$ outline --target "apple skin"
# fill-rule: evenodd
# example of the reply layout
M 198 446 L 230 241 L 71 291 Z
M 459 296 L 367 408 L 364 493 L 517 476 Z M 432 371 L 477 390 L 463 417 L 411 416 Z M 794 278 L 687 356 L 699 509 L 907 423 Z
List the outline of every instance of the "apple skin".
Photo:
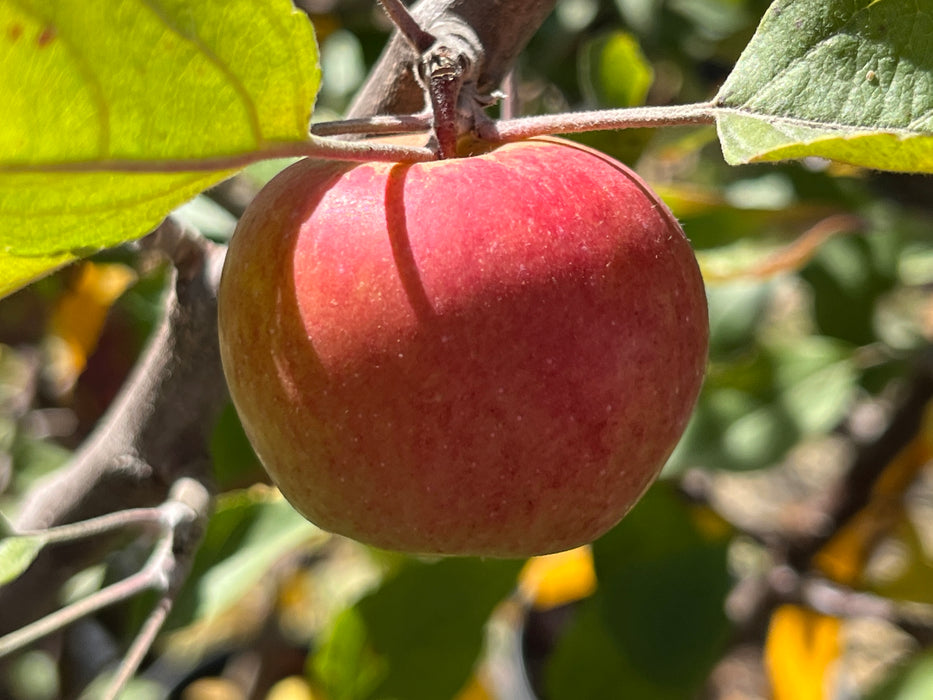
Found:
M 704 287 L 692 249 L 671 212 L 638 176 L 621 164 L 589 148 L 556 139 L 532 139 L 473 156 L 418 164 L 299 161 L 282 172 L 261 191 L 241 220 L 229 247 L 219 294 L 220 347 L 229 388 L 247 434 L 269 474 L 295 508 L 320 527 L 381 548 L 428 554 L 523 557 L 568 549 L 593 540 L 617 523 L 653 482 L 683 432 L 701 386 L 707 358 L 708 320 Z

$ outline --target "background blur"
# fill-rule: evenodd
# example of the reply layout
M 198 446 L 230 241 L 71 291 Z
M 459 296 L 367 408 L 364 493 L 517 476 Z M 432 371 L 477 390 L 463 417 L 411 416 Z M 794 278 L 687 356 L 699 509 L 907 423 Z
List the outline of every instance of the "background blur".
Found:
M 216 428 L 211 449 L 222 494 L 190 580 L 161 639 L 126 697 L 304 699 L 500 700 L 710 699 L 932 698 L 933 686 L 933 414 L 928 411 L 933 393 L 933 191 L 929 178 L 874 173 L 820 161 L 732 168 L 725 165 L 712 126 L 588 134 L 582 140 L 635 166 L 671 206 L 696 249 L 708 285 L 712 338 L 709 373 L 694 419 L 659 483 L 623 523 L 590 548 L 527 562 L 417 559 L 373 550 L 317 531 L 293 512 L 267 483 L 230 407 Z M 123 382 L 159 316 L 167 271 L 162 263 L 128 247 L 97 255 L 0 301 L 0 512 L 12 519 L 23 494 L 85 439 Z M 770 3 L 757 0 L 562 0 L 521 59 L 516 83 L 523 113 L 701 101 L 715 94 Z M 72 626 L 66 638 L 21 655 L 0 681 L 0 698 L 42 700 L 64 696 L 85 681 L 81 672 L 118 657 L 152 602 L 143 598 Z M 305 0 L 321 44 L 324 79 L 315 119 L 337 119 L 382 49 L 390 26 L 372 0 Z M 182 208 L 180 214 L 217 241 L 227 239 L 248 200 L 284 163 L 258 165 Z M 142 546 L 121 551 L 70 582 L 73 598 L 136 570 L 148 552 Z M 832 538 L 826 514 L 848 498 L 855 504 Z

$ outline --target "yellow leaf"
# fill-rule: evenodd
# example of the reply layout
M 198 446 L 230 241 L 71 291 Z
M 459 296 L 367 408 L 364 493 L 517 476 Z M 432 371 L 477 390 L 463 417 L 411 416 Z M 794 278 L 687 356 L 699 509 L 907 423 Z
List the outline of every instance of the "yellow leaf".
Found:
M 529 559 L 519 575 L 519 587 L 526 599 L 532 602 L 535 607 L 545 609 L 554 607 L 587 597 L 596 590 L 596 578 L 591 549 L 587 546 L 563 552 Z
M 765 653 L 767 669 L 773 693 L 773 700 L 822 700 L 834 697 L 832 686 L 836 662 L 840 655 L 841 649 L 840 637 L 841 620 L 793 605 L 782 605 L 773 613 L 766 642 Z
M 68 290 L 53 309 L 49 322 L 49 336 L 46 344 L 49 377 L 55 390 L 61 394 L 69 391 L 85 367 L 88 357 L 96 347 L 109 309 L 116 300 L 136 278 L 135 273 L 131 268 L 120 264 L 99 264 L 88 262 L 79 265 Z
M 873 486 L 869 503 L 846 523 L 814 557 L 813 564 L 829 577 L 838 582 L 850 586 L 857 585 L 861 579 L 864 568 L 875 546 L 897 523 L 902 515 L 904 494 L 933 455 L 933 402 L 925 408 L 919 429 L 885 467 Z

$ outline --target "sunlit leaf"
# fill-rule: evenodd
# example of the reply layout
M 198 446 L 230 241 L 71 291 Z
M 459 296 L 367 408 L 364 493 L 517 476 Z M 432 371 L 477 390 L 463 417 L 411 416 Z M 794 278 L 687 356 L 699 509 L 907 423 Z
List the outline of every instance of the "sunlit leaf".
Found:
M 830 684 L 835 663 L 841 654 L 841 621 L 795 605 L 781 605 L 772 615 L 765 648 L 766 662 L 774 700 L 822 700 L 834 696 Z
M 595 38 L 584 45 L 580 51 L 578 67 L 580 89 L 591 106 L 601 108 L 631 107 L 644 104 L 649 89 L 654 79 L 653 69 L 642 52 L 636 37 L 626 32 L 616 31 Z M 572 138 L 628 163 L 635 163 L 652 136 L 653 129 L 619 129 L 576 134 Z
M 0 3 L 0 75 L 5 89 L 0 115 L 0 293 L 6 293 L 62 263 L 146 233 L 172 209 L 233 172 L 229 166 L 206 172 L 185 172 L 185 162 L 249 155 L 279 143 L 304 141 L 319 80 L 316 45 L 309 19 L 286 0 L 187 3 L 171 0 L 156 5 L 140 0 L 84 3 L 77 0 L 4 2 Z M 86 172 L 109 168 L 138 170 L 139 172 Z
M 352 606 L 340 614 L 335 621 L 328 637 L 311 658 L 311 669 L 317 680 L 328 689 L 328 695 L 335 700 L 363 700 L 370 697 L 379 683 L 389 672 L 388 661 L 371 647 L 365 622 L 360 611 Z
M 877 169 L 916 172 L 933 172 L 933 78 L 927 60 L 933 48 L 933 1 L 924 0 L 776 0 L 769 9 L 757 31 L 715 99 L 721 110 L 716 119 L 725 158 L 731 164 L 818 156 Z

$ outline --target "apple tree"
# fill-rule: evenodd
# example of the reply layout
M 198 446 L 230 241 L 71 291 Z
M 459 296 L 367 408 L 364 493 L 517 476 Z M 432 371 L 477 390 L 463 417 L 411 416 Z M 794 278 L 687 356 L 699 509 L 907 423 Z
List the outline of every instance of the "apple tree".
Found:
M 398 0 L 98 0 L 4 0 L 0 16 L 0 427 L 0 697 L 240 697 L 353 699 L 920 698 L 933 696 L 933 187 L 933 0 L 422 0 L 410 9 Z M 636 221 L 665 245 L 614 247 L 598 258 L 605 221 L 628 232 Z M 338 292 L 289 316 L 282 295 L 313 284 Z M 371 313 L 345 299 L 386 297 L 390 277 L 401 301 Z M 528 152 L 548 163 L 534 179 L 512 163 Z M 605 480 L 605 470 L 628 459 L 641 479 Z M 472 351 L 472 365 L 439 348 L 452 338 Z M 617 342 L 634 327 L 641 351 L 623 354 Z M 295 371 L 295 347 L 315 343 L 308 366 Z M 604 415 L 595 434 L 581 425 L 597 404 Z M 440 264 L 411 252 L 422 244 L 442 251 Z M 391 335 L 397 316 L 414 331 Z M 314 225 L 336 233 L 307 240 Z M 431 465 L 420 492 L 411 485 Z

